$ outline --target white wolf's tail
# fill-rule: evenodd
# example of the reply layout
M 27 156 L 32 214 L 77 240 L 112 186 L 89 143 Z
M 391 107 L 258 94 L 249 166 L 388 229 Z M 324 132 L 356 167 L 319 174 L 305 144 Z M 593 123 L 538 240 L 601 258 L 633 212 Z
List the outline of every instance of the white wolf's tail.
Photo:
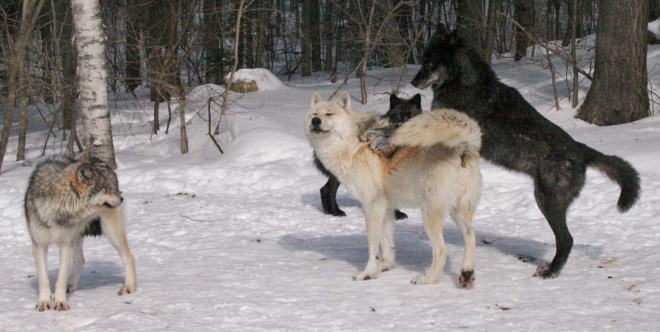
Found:
M 450 109 L 436 109 L 430 111 L 424 112 L 403 123 L 400 127 L 396 129 L 390 139 L 390 143 L 397 146 L 402 146 L 419 147 L 423 148 L 432 146 L 437 144 L 441 144 L 447 147 L 461 149 L 470 154 L 478 156 L 481 146 L 481 131 L 477 122 L 463 113 Z

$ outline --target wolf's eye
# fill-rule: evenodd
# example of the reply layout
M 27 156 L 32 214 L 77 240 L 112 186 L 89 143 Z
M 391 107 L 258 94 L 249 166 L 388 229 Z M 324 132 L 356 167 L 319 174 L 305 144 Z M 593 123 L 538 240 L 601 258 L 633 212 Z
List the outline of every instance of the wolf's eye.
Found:
M 331 113 L 327 113 L 326 116 L 329 117 L 333 116 L 335 114 Z

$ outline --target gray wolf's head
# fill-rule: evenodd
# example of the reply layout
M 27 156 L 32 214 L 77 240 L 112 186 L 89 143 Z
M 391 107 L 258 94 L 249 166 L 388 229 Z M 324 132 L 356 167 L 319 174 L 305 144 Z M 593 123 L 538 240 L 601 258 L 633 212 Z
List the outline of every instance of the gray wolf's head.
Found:
M 337 135 L 340 137 L 348 137 L 348 135 L 358 136 L 353 132 L 355 126 L 352 117 L 353 113 L 350 108 L 351 98 L 349 92 L 343 91 L 336 101 L 325 101 L 316 91 L 313 95 L 311 102 L 310 109 L 306 117 L 306 133 L 310 141 L 332 136 Z
M 90 204 L 94 206 L 112 208 L 118 207 L 124 200 L 119 190 L 118 181 L 116 174 L 106 163 L 97 158 L 92 158 L 85 156 L 77 162 L 76 178 L 79 191 L 85 191 L 88 195 Z
M 436 86 L 440 86 L 446 83 L 455 81 L 465 86 L 470 86 L 476 83 L 478 79 L 478 71 L 474 68 L 475 63 L 479 63 L 479 56 L 459 35 L 457 29 L 449 32 L 444 25 L 440 25 L 424 51 L 420 70 L 411 82 L 412 85 L 420 89 L 424 89 L 432 85 Z
M 421 113 L 422 112 L 421 103 L 421 95 L 417 94 L 410 99 L 400 98 L 394 94 L 390 94 L 390 105 L 389 109 L 384 116 L 388 118 L 389 122 L 394 125 L 398 125 Z

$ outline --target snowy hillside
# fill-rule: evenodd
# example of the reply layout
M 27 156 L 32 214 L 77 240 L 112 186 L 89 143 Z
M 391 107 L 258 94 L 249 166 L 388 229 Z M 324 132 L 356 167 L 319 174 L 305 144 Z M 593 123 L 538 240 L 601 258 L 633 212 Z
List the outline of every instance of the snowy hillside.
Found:
M 574 249 L 559 279 L 543 280 L 531 277 L 537 266 L 553 257 L 555 248 L 553 234 L 535 204 L 530 179 L 483 162 L 484 191 L 474 222 L 477 233 L 476 281 L 473 290 L 460 289 L 457 283 L 463 249 L 460 231 L 449 221 L 444 228 L 450 257 L 437 285 L 415 286 L 408 282 L 430 264 L 431 251 L 417 211 L 406 211 L 411 218 L 396 223 L 397 267 L 372 281 L 351 281 L 352 274 L 364 267 L 367 257 L 365 226 L 359 204 L 340 187 L 338 202 L 349 216 L 342 218 L 323 215 L 318 189 L 327 181 L 312 165 L 312 152 L 304 135 L 303 122 L 314 90 L 328 98 L 339 85 L 328 83 L 326 74 L 284 82 L 256 73 L 261 91 L 244 95 L 233 93 L 230 113 L 223 120 L 218 140 L 225 153 L 221 154 L 207 135 L 207 103 L 223 92 L 220 86 L 197 87 L 188 92 L 187 117 L 190 154 L 179 155 L 178 124 L 174 119 L 169 133 L 151 137 L 149 120 L 153 108 L 146 90 L 139 91 L 139 101 L 120 94 L 111 101 L 120 186 L 125 196 L 128 238 L 137 262 L 138 292 L 120 297 L 115 294 L 123 280 L 122 262 L 104 237 L 85 240 L 86 264 L 78 290 L 69 295 L 70 312 L 34 311 L 37 295 L 36 271 L 22 209 L 24 191 L 35 162 L 41 159 L 41 145 L 29 147 L 29 163 L 12 161 L 15 151 L 8 151 L 0 182 L 0 331 L 445 331 L 456 330 L 481 331 L 656 331 L 660 326 L 660 148 L 660 119 L 657 115 L 632 124 L 600 128 L 575 120 L 568 99 L 562 98 L 560 112 L 554 109 L 550 75 L 537 61 L 501 59 L 493 67 L 504 82 L 517 88 L 538 110 L 579 140 L 605 153 L 624 157 L 640 172 L 643 191 L 641 200 L 629 213 L 619 214 L 615 208 L 620 188 L 595 170 L 588 171 L 586 186 L 570 211 L 568 224 L 575 239 Z M 386 112 L 390 90 L 399 83 L 400 68 L 369 72 L 369 104 L 360 106 L 358 80 L 352 78 L 344 89 L 351 92 L 355 109 Z M 421 91 L 425 110 L 429 108 L 433 92 L 416 90 L 408 83 L 419 67 L 410 66 L 401 80 L 401 92 L 410 96 Z M 656 92 L 660 78 L 660 47 L 649 47 L 649 77 Z M 43 142 L 46 132 L 37 117 L 29 142 Z M 50 247 L 49 272 L 53 286 L 57 273 L 57 249 Z M 65 148 L 51 139 L 48 153 L 59 153 Z M 559 82 L 560 94 L 566 96 L 566 82 Z M 162 112 L 161 124 L 166 122 L 167 112 Z M 14 136 L 9 148 L 17 146 Z

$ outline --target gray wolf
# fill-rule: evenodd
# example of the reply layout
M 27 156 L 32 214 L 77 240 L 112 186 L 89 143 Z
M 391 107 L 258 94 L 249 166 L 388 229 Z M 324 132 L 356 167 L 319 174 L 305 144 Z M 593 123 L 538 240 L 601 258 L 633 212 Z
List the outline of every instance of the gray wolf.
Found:
M 617 156 L 607 155 L 572 139 L 570 135 L 536 111 L 521 95 L 517 90 L 500 82 L 490 66 L 458 36 L 456 31 L 449 32 L 442 25 L 424 50 L 421 69 L 410 83 L 422 90 L 432 85 L 433 93 L 432 108 L 448 107 L 463 112 L 477 121 L 483 133 L 483 144 L 481 152 L 483 158 L 507 169 L 526 174 L 533 178 L 535 198 L 538 206 L 548 222 L 556 238 L 556 253 L 551 263 L 545 263 L 539 266 L 534 275 L 544 279 L 557 277 L 568 258 L 574 242 L 566 223 L 567 209 L 584 188 L 586 167 L 595 167 L 620 186 L 621 190 L 617 205 L 620 212 L 627 212 L 640 197 L 640 181 L 637 171 L 627 162 Z
M 372 114 L 365 118 L 363 123 L 359 124 L 362 130 L 385 127 L 396 128 L 402 123 L 422 112 L 421 103 L 421 95 L 417 94 L 409 99 L 399 97 L 393 93 L 390 96 L 390 103 L 388 111 L 384 115 Z M 315 156 L 314 161 L 317 168 L 323 174 L 328 177 L 328 181 L 320 190 L 322 204 L 324 213 L 335 216 L 346 216 L 345 212 L 339 208 L 336 199 L 336 194 L 340 184 L 336 177 L 324 167 L 322 163 Z M 403 219 L 408 218 L 406 214 L 398 210 L 395 210 L 396 219 Z
M 380 272 L 393 268 L 395 264 L 394 223 L 394 210 L 400 208 L 421 208 L 424 227 L 432 245 L 433 258 L 431 266 L 426 273 L 415 277 L 411 282 L 415 284 L 435 283 L 446 262 L 447 252 L 443 236 L 443 224 L 446 217 L 450 215 L 462 232 L 465 244 L 465 251 L 459 284 L 463 287 L 472 287 L 474 278 L 475 232 L 472 226 L 472 218 L 480 196 L 481 186 L 481 176 L 479 168 L 479 151 L 481 143 L 481 133 L 477 123 L 462 113 L 447 109 L 437 109 L 422 113 L 401 124 L 394 132 L 389 142 L 399 147 L 390 158 L 370 149 L 370 142 L 363 142 L 358 137 L 362 131 L 359 124 L 372 115 L 352 111 L 350 107 L 351 96 L 344 91 L 336 101 L 324 101 L 318 93 L 314 93 L 306 120 L 306 134 L 316 156 L 362 205 L 366 221 L 369 256 L 365 269 L 353 276 L 353 280 L 364 280 L 376 278 Z
M 27 226 L 32 243 L 38 278 L 39 296 L 36 309 L 40 311 L 51 309 L 60 311 L 69 309 L 66 299 L 66 292 L 74 291 L 82 274 L 84 259 L 82 248 L 84 235 L 105 235 L 120 255 L 125 268 L 125 282 L 117 294 L 122 295 L 135 292 L 137 287 L 134 257 L 129 249 L 124 229 L 124 216 L 121 205 L 124 200 L 119 190 L 116 173 L 104 162 L 87 154 L 78 160 L 62 156 L 53 156 L 38 164 L 30 177 L 24 203 Z M 48 277 L 47 262 L 48 247 L 51 243 L 59 246 L 59 273 L 55 287 L 54 305 L 51 301 L 51 290 Z M 72 260 L 71 276 L 68 276 Z

